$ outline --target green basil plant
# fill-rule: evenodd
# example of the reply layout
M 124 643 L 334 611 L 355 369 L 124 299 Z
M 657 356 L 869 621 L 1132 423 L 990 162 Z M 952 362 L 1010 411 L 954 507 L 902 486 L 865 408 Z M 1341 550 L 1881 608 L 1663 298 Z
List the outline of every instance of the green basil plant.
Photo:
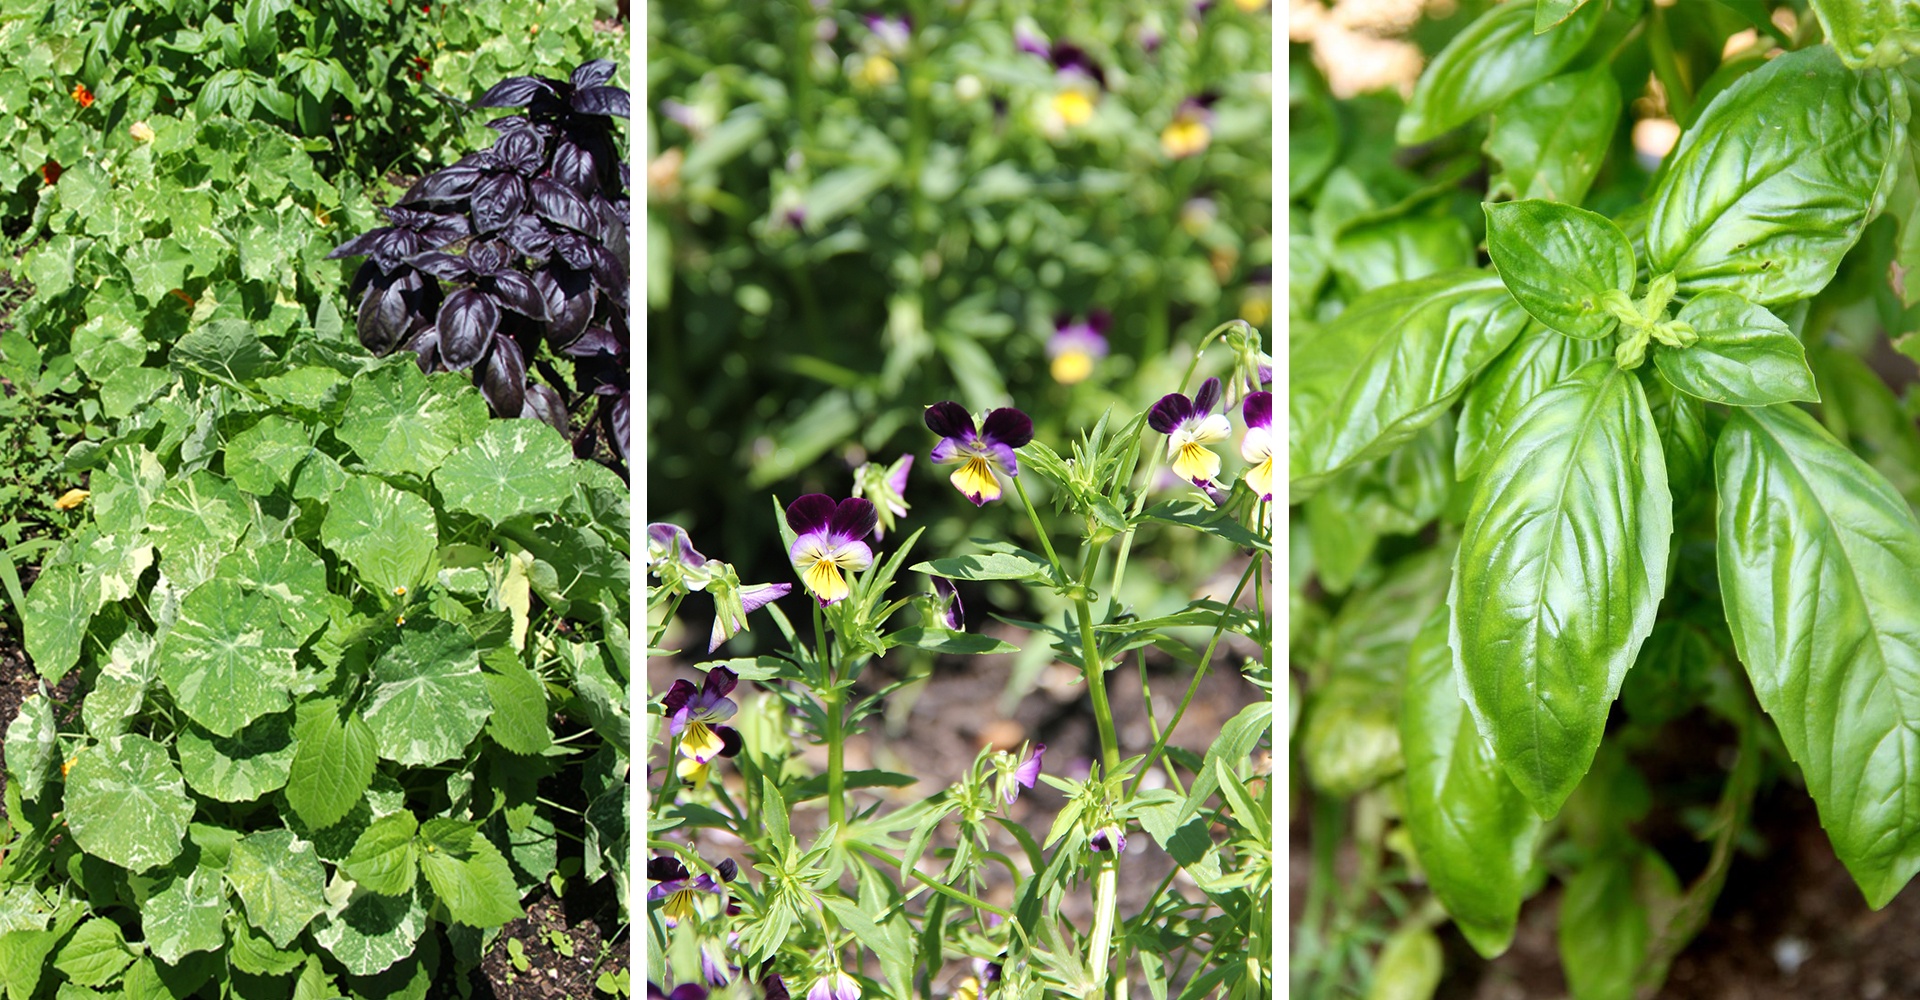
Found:
M 1913 4 L 1862 0 L 1656 4 L 1630 0 L 1511 0 L 1414 30 L 1433 54 L 1405 102 L 1392 93 L 1337 99 L 1303 46 L 1292 57 L 1290 477 L 1294 678 L 1305 704 L 1294 745 L 1309 788 L 1314 869 L 1295 944 L 1295 987 L 1315 997 L 1370 984 L 1376 995 L 1431 995 L 1443 960 L 1432 929 L 1447 920 L 1487 958 L 1510 947 L 1521 903 L 1559 881 L 1559 955 L 1575 998 L 1649 995 L 1710 913 L 1761 788 L 1786 780 L 1810 795 L 1833 850 L 1876 910 L 1920 872 L 1920 448 L 1909 395 L 1920 284 L 1903 280 L 1920 257 L 1920 182 L 1910 121 L 1920 67 L 1920 15 Z M 1652 812 L 1678 815 L 1707 860 L 1671 863 L 1640 824 Z M 1641 761 L 1680 755 L 1694 785 L 1655 783 Z M 1359 842 L 1362 878 L 1333 880 L 1341 840 Z

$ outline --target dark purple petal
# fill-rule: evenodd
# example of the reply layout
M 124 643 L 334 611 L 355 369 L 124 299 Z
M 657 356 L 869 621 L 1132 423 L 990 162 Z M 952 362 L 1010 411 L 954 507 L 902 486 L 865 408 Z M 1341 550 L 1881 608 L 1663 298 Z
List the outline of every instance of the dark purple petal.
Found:
M 825 528 L 833 518 L 837 508 L 832 498 L 823 494 L 807 494 L 796 499 L 787 508 L 787 521 L 790 528 L 798 535 L 805 535 Z
M 676 679 L 662 700 L 662 704 L 666 714 L 670 716 L 677 714 L 694 698 L 699 691 L 691 682 L 684 679 Z
M 499 327 L 501 313 L 490 297 L 474 289 L 466 288 L 450 294 L 440 309 L 436 322 L 442 359 L 451 370 L 468 370 L 483 359 Z
M 929 406 L 924 413 L 925 426 L 943 438 L 964 438 L 972 435 L 974 431 L 974 423 L 970 414 L 958 402 L 944 401 Z
M 994 409 L 984 419 L 980 434 L 986 441 L 996 441 L 1012 448 L 1018 448 L 1030 442 L 1033 436 L 1032 420 L 1020 410 L 1010 407 Z
M 541 420 L 565 436 L 569 431 L 569 418 L 565 404 L 556 391 L 543 384 L 534 383 L 527 386 L 521 417 Z
M 829 534 L 843 539 L 859 541 L 871 534 L 878 522 L 877 510 L 871 502 L 862 498 L 850 498 L 841 501 L 836 505 L 829 522 Z
M 1196 412 L 1202 415 L 1209 414 L 1220 399 L 1222 388 L 1220 380 L 1216 377 L 1209 377 L 1202 384 L 1194 400 L 1193 405 Z
M 578 91 L 571 97 L 571 107 L 575 112 L 624 118 L 630 118 L 630 93 L 624 89 L 608 86 L 601 86 Z
M 649 860 L 647 870 L 648 879 L 655 882 L 672 882 L 683 881 L 688 878 L 688 872 L 683 863 L 677 858 L 669 855 L 655 857 Z
M 707 1000 L 709 994 L 706 988 L 696 983 L 686 983 L 675 988 L 666 1000 Z
M 714 667 L 707 672 L 702 686 L 702 703 L 710 704 L 729 694 L 737 685 L 738 675 L 726 667 Z
M 722 747 L 718 752 L 718 756 L 730 758 L 737 756 L 743 747 L 743 740 L 740 734 L 732 728 L 723 726 L 714 726 L 714 730 L 722 741 Z M 734 863 L 730 859 L 722 865 Z
M 784 983 L 782 977 L 777 974 L 765 974 L 763 983 L 764 1000 L 791 1000 L 789 992 Z
M 515 107 L 527 105 L 537 95 L 554 93 L 556 81 L 533 76 L 520 76 L 501 81 L 486 91 L 476 103 L 479 107 Z
M 526 368 L 523 354 L 518 345 L 511 337 L 496 335 L 480 381 L 480 388 L 495 417 L 518 417 L 525 408 Z
M 526 206 L 526 182 L 520 177 L 511 173 L 493 173 L 474 188 L 471 200 L 471 212 L 476 233 L 491 233 L 500 230 L 519 217 Z
M 1095 308 L 1088 313 L 1088 323 L 1095 331 L 1104 337 L 1109 331 L 1111 326 L 1112 314 L 1104 308 Z
M 584 63 L 575 69 L 571 75 L 570 82 L 575 89 L 585 89 L 603 84 L 613 76 L 616 70 L 616 65 L 612 60 L 600 59 Z
M 1261 391 L 1250 394 L 1243 403 L 1243 418 L 1247 427 L 1270 427 L 1272 420 L 1272 393 L 1268 391 Z
M 1151 428 L 1163 434 L 1170 434 L 1184 421 L 1195 413 L 1194 405 L 1184 394 L 1172 393 L 1163 397 L 1152 406 L 1148 418 L 1148 423 Z
M 723 882 L 731 882 L 737 877 L 737 864 L 733 859 L 729 858 L 722 861 L 716 869 Z

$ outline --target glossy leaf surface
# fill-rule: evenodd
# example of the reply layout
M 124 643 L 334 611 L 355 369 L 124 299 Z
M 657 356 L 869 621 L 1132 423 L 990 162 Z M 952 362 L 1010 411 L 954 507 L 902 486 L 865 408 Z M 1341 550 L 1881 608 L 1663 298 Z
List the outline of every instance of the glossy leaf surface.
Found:
M 1396 129 L 1396 139 L 1404 145 L 1427 141 L 1457 127 L 1560 69 L 1584 47 L 1599 25 L 1604 4 L 1590 3 L 1545 34 L 1534 34 L 1535 11 L 1526 3 L 1509 3 L 1495 6 L 1456 37 L 1434 58 L 1420 78 Z
M 1662 345 L 1653 348 L 1653 359 L 1661 374 L 1674 386 L 1703 400 L 1741 406 L 1757 406 L 1794 401 L 1819 401 L 1819 395 L 1800 340 L 1773 313 L 1732 293 L 1713 291 L 1698 296 L 1681 309 L 1677 318 L 1689 324 L 1699 339 L 1689 348 L 1673 348 Z
M 1506 287 L 1526 311 L 1547 327 L 1574 338 L 1600 339 L 1617 327 L 1619 321 L 1600 305 L 1601 296 L 1610 290 L 1631 291 L 1634 281 L 1635 266 L 1632 247 L 1617 226 L 1603 216 L 1577 208 L 1538 200 L 1486 205 L 1488 251 Z

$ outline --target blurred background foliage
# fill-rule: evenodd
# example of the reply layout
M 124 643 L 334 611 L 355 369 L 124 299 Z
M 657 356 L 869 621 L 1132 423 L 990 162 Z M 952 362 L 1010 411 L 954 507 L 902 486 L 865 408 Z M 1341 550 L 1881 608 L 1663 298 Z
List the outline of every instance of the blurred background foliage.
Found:
M 1060 449 L 1110 407 L 1127 417 L 1173 390 L 1202 335 L 1235 316 L 1271 331 L 1271 13 L 1262 0 L 1042 4 L 986 0 L 873 5 L 716 1 L 655 6 L 648 49 L 649 518 L 683 524 L 704 553 L 734 562 L 749 581 L 790 578 L 766 494 L 848 493 L 853 466 L 916 453 L 907 497 L 934 553 L 972 537 L 1030 534 L 1015 498 L 974 513 L 925 459 L 935 439 L 920 422 L 923 406 L 952 398 L 975 410 L 1014 404 L 1034 417 L 1037 437 Z M 1059 317 L 1080 318 L 1110 312 L 1109 351 L 1083 380 L 1050 365 L 1047 347 Z M 1191 549 L 1160 551 L 1151 532 L 1141 542 L 1207 577 L 1229 550 L 1197 537 Z M 1199 376 L 1228 373 L 1232 353 L 1217 345 L 1200 361 Z

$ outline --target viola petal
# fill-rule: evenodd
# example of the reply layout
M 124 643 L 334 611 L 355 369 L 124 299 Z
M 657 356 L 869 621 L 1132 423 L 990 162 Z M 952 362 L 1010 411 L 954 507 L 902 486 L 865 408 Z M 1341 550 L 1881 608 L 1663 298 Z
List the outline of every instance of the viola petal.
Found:
M 1202 384 L 1194 400 L 1194 408 L 1203 413 L 1210 413 L 1219 400 L 1222 392 L 1222 386 L 1220 380 L 1216 377 L 1209 377 Z
M 786 512 L 789 527 L 799 535 L 804 536 L 826 528 L 835 514 L 837 507 L 832 498 L 824 494 L 807 494 L 798 498 L 789 505 Z
M 1242 410 L 1243 420 L 1250 431 L 1255 428 L 1270 428 L 1272 421 L 1272 393 L 1268 391 L 1258 391 L 1250 394 L 1243 403 Z
M 878 521 L 877 510 L 871 502 L 862 498 L 850 498 L 841 501 L 836 505 L 828 525 L 829 533 L 836 537 L 856 541 L 863 539 L 872 532 Z
M 1178 393 L 1171 393 L 1164 396 L 1154 404 L 1149 413 L 1148 423 L 1151 428 L 1163 434 L 1171 434 L 1194 413 L 1194 404 L 1185 395 Z
M 961 438 L 970 437 L 974 431 L 973 419 L 963 406 L 953 401 L 942 401 L 927 408 L 924 414 L 924 421 L 929 429 L 944 438 Z
M 1002 443 L 1010 448 L 1018 448 L 1030 442 L 1033 436 L 1032 420 L 1020 410 L 1008 406 L 992 410 L 983 421 L 981 435 L 986 441 Z

